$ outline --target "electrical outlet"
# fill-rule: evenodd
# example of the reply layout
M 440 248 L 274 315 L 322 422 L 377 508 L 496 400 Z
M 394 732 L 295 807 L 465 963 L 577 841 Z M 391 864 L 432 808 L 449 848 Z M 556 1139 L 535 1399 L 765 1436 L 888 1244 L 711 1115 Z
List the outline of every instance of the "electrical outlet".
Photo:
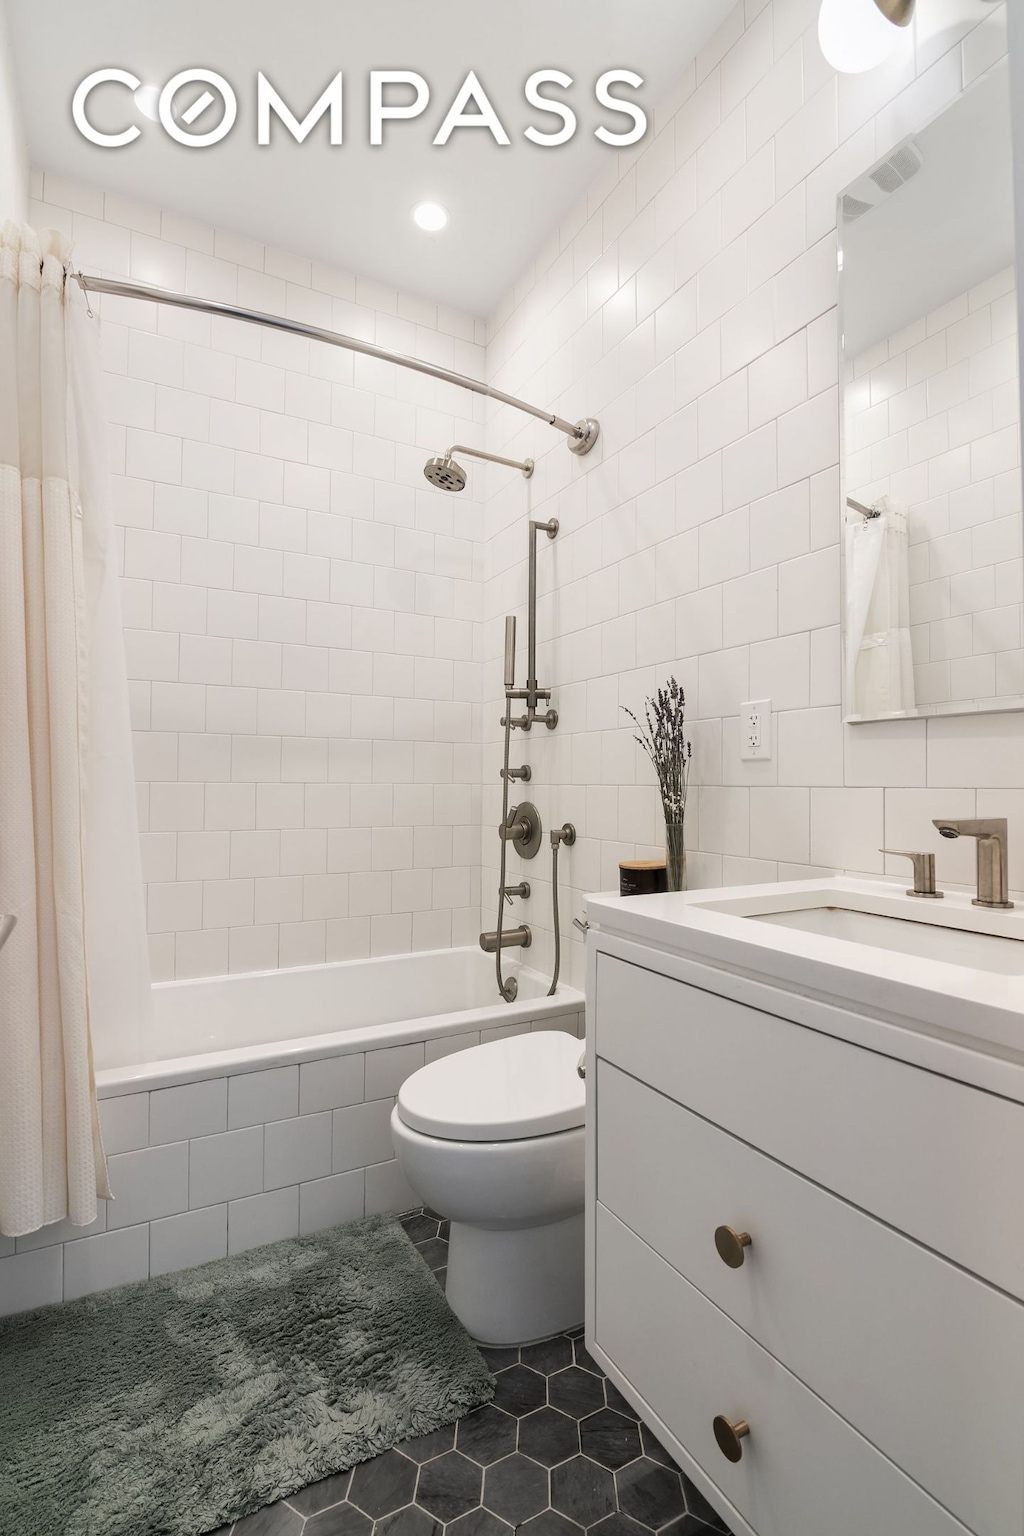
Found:
M 743 702 L 740 706 L 740 759 L 750 761 L 771 759 L 772 754 L 772 712 L 770 699 Z

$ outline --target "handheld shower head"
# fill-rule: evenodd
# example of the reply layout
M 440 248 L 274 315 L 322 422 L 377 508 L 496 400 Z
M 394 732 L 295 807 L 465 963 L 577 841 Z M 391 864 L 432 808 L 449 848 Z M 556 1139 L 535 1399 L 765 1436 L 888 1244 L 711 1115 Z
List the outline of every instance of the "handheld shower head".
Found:
M 450 452 L 442 456 L 436 456 L 429 459 L 424 468 L 424 474 L 427 480 L 438 489 L 453 493 L 461 492 L 465 487 L 467 480 L 466 472 L 452 457 Z

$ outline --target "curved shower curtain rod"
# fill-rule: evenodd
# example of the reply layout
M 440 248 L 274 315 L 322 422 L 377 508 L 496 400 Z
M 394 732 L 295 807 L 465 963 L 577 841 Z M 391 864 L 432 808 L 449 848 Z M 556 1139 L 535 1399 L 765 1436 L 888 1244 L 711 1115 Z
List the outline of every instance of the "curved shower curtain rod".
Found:
M 588 453 L 599 436 L 599 423 L 590 417 L 573 423 L 470 377 L 375 345 L 347 335 L 305 323 L 219 301 L 196 297 L 149 285 L 93 276 L 75 270 L 72 274 L 85 293 L 95 293 L 142 299 L 184 309 L 227 317 L 309 338 L 398 365 L 488 397 L 538 418 L 566 434 L 570 451 L 578 456 Z

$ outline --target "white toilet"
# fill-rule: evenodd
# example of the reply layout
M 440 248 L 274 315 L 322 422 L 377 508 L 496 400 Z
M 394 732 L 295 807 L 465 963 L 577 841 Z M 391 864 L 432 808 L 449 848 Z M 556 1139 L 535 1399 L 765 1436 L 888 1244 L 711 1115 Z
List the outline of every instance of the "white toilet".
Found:
M 584 1083 L 578 1071 L 583 1042 L 567 1033 L 543 1031 L 473 1047 L 439 1059 L 412 1074 L 402 1086 L 390 1121 L 396 1154 L 410 1184 L 427 1206 L 451 1221 L 446 1292 L 450 1304 L 474 1339 L 487 1344 L 520 1344 L 544 1338 L 582 1321 L 584 1277 Z

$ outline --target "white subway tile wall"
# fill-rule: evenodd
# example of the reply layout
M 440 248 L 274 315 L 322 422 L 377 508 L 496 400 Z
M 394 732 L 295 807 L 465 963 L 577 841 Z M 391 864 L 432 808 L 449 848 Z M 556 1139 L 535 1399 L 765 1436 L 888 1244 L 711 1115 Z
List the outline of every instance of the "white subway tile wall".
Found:
M 884 843 L 937 849 L 939 881 L 972 881 L 965 857 L 936 838 L 929 818 L 985 805 L 1013 814 L 1024 756 L 1024 715 L 844 727 L 840 712 L 836 193 L 1006 53 L 1006 8 L 966 1 L 954 8 L 921 5 L 888 64 L 862 76 L 835 76 L 817 46 L 818 0 L 748 0 L 737 7 L 655 114 L 652 138 L 612 159 L 490 320 L 487 345 L 489 377 L 502 390 L 551 402 L 564 416 L 598 415 L 602 437 L 589 457 L 573 460 L 547 430 L 500 406 L 488 417 L 491 449 L 538 462 L 530 487 L 531 517 L 560 519 L 559 535 L 539 548 L 540 681 L 553 688 L 560 728 L 515 739 L 514 754 L 534 767 L 530 791 L 547 826 L 571 818 L 581 835 L 561 856 L 563 965 L 581 983 L 583 948 L 570 924 L 587 891 L 618 888 L 618 861 L 663 850 L 662 815 L 652 773 L 623 714 L 674 674 L 686 688 L 693 746 L 693 791 L 686 818 L 690 885 L 811 877 L 819 871 L 903 872 L 877 852 Z M 522 679 L 527 555 L 520 489 L 488 477 L 484 649 L 484 828 L 498 821 L 503 614 L 518 613 Z M 992 518 L 970 530 L 984 547 L 977 559 L 1019 594 L 1020 481 L 1008 434 L 978 456 L 978 477 L 1004 475 L 1007 538 Z M 522 911 L 535 930 L 530 964 L 552 964 L 549 869 L 510 857 L 512 882 L 528 875 L 534 892 Z M 744 699 L 772 698 L 772 758 L 740 761 L 738 709 Z M 1016 610 L 982 653 L 963 640 L 971 667 L 1017 667 Z M 992 379 L 1008 423 L 1012 341 L 1006 340 Z M 496 885 L 497 842 L 483 836 L 484 891 Z M 986 298 L 1001 334 L 1012 330 L 1005 294 Z M 937 355 L 920 374 L 940 376 Z M 952 593 L 954 571 L 936 577 Z
M 916 702 L 940 710 L 1024 694 L 1024 637 L 1022 633 L 1022 501 L 1017 296 L 1014 270 L 1008 268 L 850 362 L 844 391 L 849 494 L 866 503 L 886 494 L 906 509 L 909 523 L 910 614 Z
M 93 298 L 101 319 L 115 513 L 122 545 L 124 618 L 154 979 L 192 977 L 466 943 L 475 938 L 479 916 L 480 662 L 483 522 L 474 480 L 458 499 L 432 489 L 421 475 L 425 459 L 459 438 L 484 444 L 483 414 L 475 395 L 406 370 L 274 331 L 135 301 Z M 31 221 L 69 233 L 81 268 L 240 303 L 342 331 L 478 377 L 485 375 L 482 321 L 50 174 L 35 172 Z

